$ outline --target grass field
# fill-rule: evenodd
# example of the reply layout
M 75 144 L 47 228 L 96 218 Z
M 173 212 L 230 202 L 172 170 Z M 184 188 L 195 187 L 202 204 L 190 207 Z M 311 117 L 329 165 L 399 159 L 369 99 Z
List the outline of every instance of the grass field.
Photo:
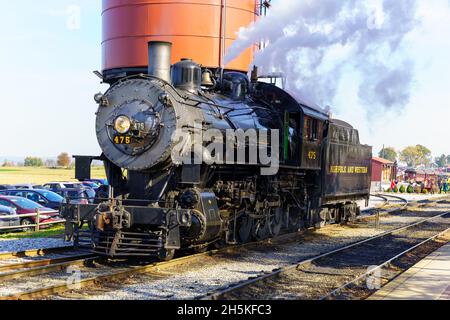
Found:
M 0 239 L 13 239 L 36 238 L 42 238 L 59 236 L 63 236 L 65 232 L 65 227 L 62 223 L 58 225 L 54 226 L 47 229 L 41 230 L 38 232 L 33 231 L 25 232 L 21 231 L 15 232 L 8 232 L 0 233 Z
M 74 169 L 57 169 L 43 168 L 21 167 L 7 167 L 5 168 L 0 168 L 0 184 L 16 184 L 27 183 L 42 184 L 53 181 L 74 181 L 75 171 Z M 92 167 L 92 178 L 105 178 L 105 173 L 103 167 Z

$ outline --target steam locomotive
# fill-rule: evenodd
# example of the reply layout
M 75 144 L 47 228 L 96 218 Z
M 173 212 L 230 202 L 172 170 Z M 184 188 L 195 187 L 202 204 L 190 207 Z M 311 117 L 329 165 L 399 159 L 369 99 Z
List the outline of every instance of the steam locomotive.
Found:
M 320 227 L 328 223 L 341 223 L 355 218 L 360 213 L 356 200 L 369 199 L 372 147 L 360 144 L 358 131 L 346 122 L 334 119 L 317 106 L 307 103 L 273 84 L 261 81 L 255 69 L 250 78 L 243 72 L 204 68 L 188 58 L 171 65 L 171 43 L 158 41 L 148 42 L 149 60 L 147 73 L 127 74 L 114 80 L 107 92 L 94 96 L 99 106 L 96 115 L 96 131 L 98 142 L 103 152 L 101 156 L 76 156 L 76 178 L 89 179 L 92 160 L 102 160 L 105 166 L 110 186 L 99 190 L 94 204 L 67 204 L 62 209 L 62 214 L 66 219 L 66 239 L 74 242 L 76 246 L 87 247 L 97 254 L 113 257 L 153 257 L 163 260 L 171 259 L 177 250 L 202 251 L 213 245 L 229 245 L 276 237 L 282 232 L 292 232 L 311 227 Z

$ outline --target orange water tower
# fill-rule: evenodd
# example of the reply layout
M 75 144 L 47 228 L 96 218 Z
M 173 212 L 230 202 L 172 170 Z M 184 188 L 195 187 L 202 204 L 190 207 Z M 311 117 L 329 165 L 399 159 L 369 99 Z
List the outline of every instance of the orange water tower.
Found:
M 103 62 L 103 72 L 106 78 L 115 74 L 130 74 L 147 70 L 148 60 L 147 42 L 152 41 L 167 41 L 173 43 L 172 50 L 172 64 L 183 58 L 190 58 L 204 67 L 213 68 L 224 67 L 231 70 L 247 71 L 253 59 L 254 48 L 249 48 L 236 59 L 226 66 L 223 66 L 223 57 L 227 49 L 237 37 L 237 33 L 241 27 L 246 27 L 257 19 L 260 0 L 113 0 L 103 0 L 103 38 L 102 42 Z

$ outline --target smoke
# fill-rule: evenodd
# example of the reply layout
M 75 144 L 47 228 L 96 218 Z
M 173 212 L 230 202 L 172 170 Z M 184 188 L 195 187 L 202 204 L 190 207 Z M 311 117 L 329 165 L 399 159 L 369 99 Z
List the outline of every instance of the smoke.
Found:
M 414 66 L 401 44 L 405 37 L 416 25 L 416 0 L 278 0 L 274 4 L 269 14 L 248 27 L 240 29 L 237 40 L 233 43 L 226 55 L 226 62 L 231 62 L 243 51 L 256 43 L 264 42 L 267 46 L 256 54 L 253 64 L 261 68 L 263 73 L 282 72 L 287 78 L 288 90 L 296 92 L 307 99 L 323 105 L 332 103 L 344 75 L 350 73 L 356 73 L 359 80 L 358 87 L 358 95 L 362 103 L 371 106 L 382 106 L 386 108 L 401 107 L 408 103 L 410 96 L 410 90 L 414 77 Z

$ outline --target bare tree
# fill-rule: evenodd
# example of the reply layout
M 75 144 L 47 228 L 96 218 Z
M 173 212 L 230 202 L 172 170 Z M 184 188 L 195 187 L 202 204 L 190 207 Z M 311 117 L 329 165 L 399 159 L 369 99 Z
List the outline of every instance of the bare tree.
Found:
M 11 161 L 8 160 L 4 160 L 3 165 L 2 163 L 2 167 L 14 167 L 15 165 L 15 163 Z
M 71 163 L 71 159 L 68 153 L 65 152 L 58 155 L 57 160 L 57 165 L 61 167 L 69 167 Z

